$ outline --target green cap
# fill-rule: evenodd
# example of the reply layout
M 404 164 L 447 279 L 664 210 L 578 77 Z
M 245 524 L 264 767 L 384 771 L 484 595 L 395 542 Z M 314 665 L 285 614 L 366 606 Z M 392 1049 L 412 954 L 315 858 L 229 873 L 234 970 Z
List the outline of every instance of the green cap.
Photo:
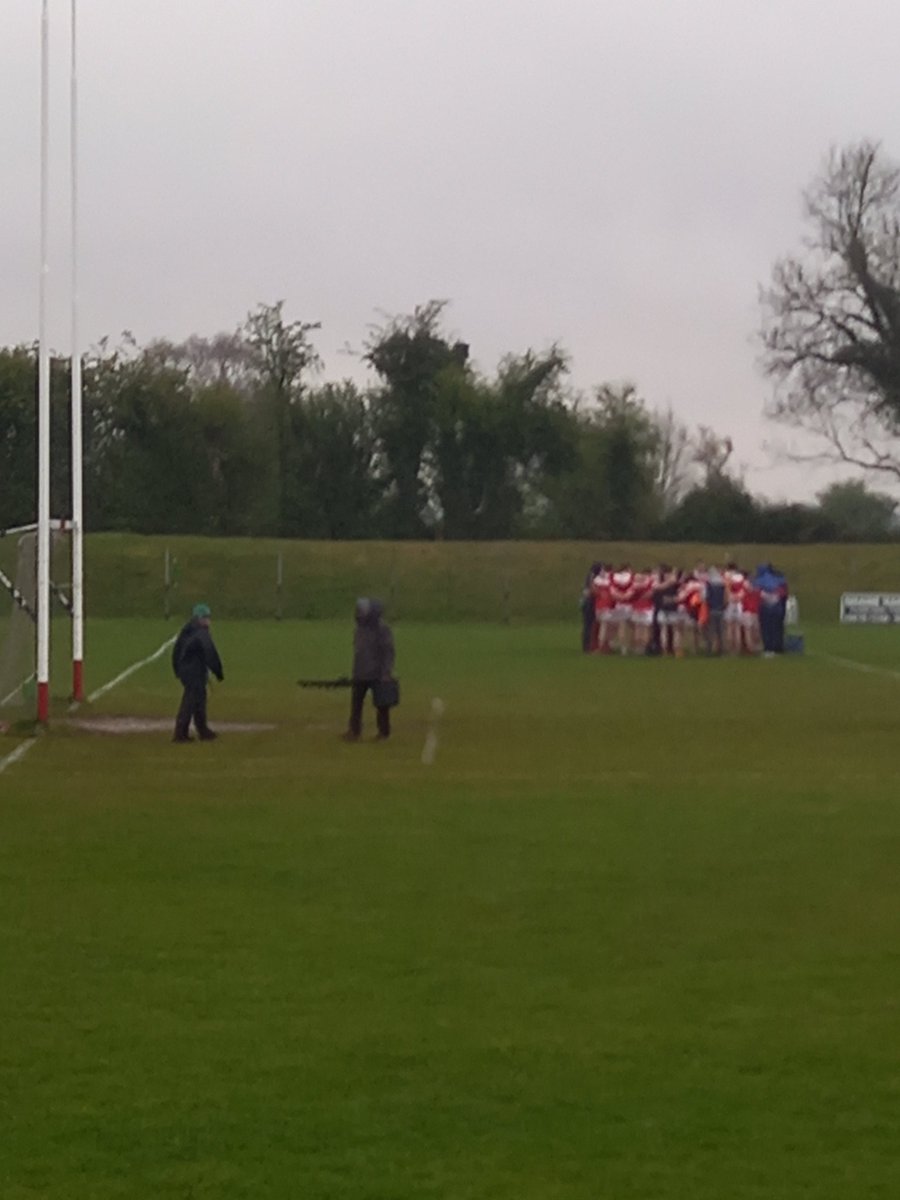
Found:
M 211 615 L 210 607 L 204 603 L 197 603 L 192 610 L 192 617 L 196 619 L 209 618 Z

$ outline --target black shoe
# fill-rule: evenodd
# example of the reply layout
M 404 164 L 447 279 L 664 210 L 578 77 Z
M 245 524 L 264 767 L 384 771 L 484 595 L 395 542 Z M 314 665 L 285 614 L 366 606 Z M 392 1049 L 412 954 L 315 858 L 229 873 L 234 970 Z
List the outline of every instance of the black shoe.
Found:
M 355 743 L 360 740 L 360 735 L 349 730 L 340 735 L 341 740 L 346 742 Z
M 218 736 L 214 731 L 208 729 L 200 732 L 199 736 L 199 740 L 204 741 L 209 741 L 216 740 Z
M 195 739 L 190 735 L 176 735 L 172 737 L 172 742 L 177 744 L 180 743 L 184 743 L 193 742 Z

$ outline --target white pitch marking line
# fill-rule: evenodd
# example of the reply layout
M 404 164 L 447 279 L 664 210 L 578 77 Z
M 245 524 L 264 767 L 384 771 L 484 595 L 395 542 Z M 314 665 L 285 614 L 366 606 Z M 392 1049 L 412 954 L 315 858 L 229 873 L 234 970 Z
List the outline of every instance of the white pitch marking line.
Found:
M 176 635 L 169 639 L 150 656 L 131 665 L 112 680 L 95 691 L 88 698 L 88 702 L 93 702 L 129 677 L 138 670 L 160 658 L 175 643 Z M 11 753 L 0 760 L 0 774 L 22 759 L 35 743 L 33 738 L 18 745 Z M 70 706 L 69 711 L 74 712 L 81 706 L 76 702 Z
M 10 704 L 15 697 L 30 683 L 34 680 L 35 676 L 32 674 L 5 697 L 0 700 L 0 708 Z
M 8 768 L 21 760 L 32 747 L 35 743 L 35 739 L 30 739 L 21 743 L 9 754 L 0 760 L 0 775 Z
M 421 758 L 422 764 L 428 766 L 432 766 L 436 758 L 438 746 L 438 726 L 444 711 L 444 702 L 439 698 L 435 697 L 432 701 L 431 710 L 431 721 L 428 728 Z
M 835 664 L 866 673 L 882 675 L 900 680 L 900 671 L 889 668 L 877 666 L 821 652 L 814 651 L 813 656 Z
M 108 692 L 143 667 L 157 660 L 170 649 L 176 640 L 176 635 L 169 639 L 150 656 L 131 665 L 113 679 L 89 695 L 88 702 L 93 702 Z M 78 707 L 77 703 L 70 706 L 69 711 L 76 711 Z

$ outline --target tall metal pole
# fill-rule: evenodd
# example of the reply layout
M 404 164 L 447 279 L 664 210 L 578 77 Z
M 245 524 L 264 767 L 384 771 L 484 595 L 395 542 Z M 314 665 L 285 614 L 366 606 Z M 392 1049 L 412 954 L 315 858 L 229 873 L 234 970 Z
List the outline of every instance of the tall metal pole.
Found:
M 41 122 L 40 145 L 40 247 L 41 263 L 39 289 L 38 416 L 38 529 L 37 599 L 37 718 L 41 723 L 49 720 L 50 556 L 50 362 L 47 338 L 48 240 L 49 56 L 49 31 L 48 0 L 43 0 L 41 23 Z
M 74 701 L 84 701 L 83 663 L 84 659 L 83 510 L 82 362 L 79 325 L 79 235 L 78 184 L 78 84 L 77 61 L 77 0 L 71 0 L 70 166 L 71 176 L 71 228 L 72 250 L 71 273 L 71 394 L 72 576 L 72 666 L 73 674 L 72 693 Z

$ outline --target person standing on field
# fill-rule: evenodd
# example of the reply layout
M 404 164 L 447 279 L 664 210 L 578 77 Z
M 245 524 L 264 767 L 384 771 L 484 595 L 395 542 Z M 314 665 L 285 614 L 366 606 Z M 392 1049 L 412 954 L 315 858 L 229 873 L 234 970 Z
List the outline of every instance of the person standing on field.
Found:
M 784 632 L 788 587 L 786 577 L 769 562 L 758 568 L 753 581 L 754 586 L 759 593 L 759 625 L 763 646 L 764 657 L 769 658 L 784 652 Z
M 376 708 L 377 740 L 386 740 L 391 734 L 390 705 L 383 703 L 383 685 L 392 683 L 395 660 L 395 651 L 393 635 L 390 627 L 384 619 L 382 602 L 376 599 L 361 598 L 356 601 L 355 616 L 354 649 L 351 690 L 351 709 L 348 729 L 343 736 L 344 740 L 354 742 L 359 740 L 362 730 L 362 712 L 366 693 L 371 690 Z
M 727 601 L 727 589 L 724 577 L 717 567 L 713 566 L 708 570 L 705 587 L 706 623 L 704 631 L 707 654 L 721 656 L 725 650 L 725 632 L 724 619 Z
M 594 562 L 591 566 L 582 589 L 580 606 L 582 614 L 582 649 L 584 653 L 588 653 L 595 649 L 597 644 L 597 624 L 593 588 L 593 581 L 602 569 L 602 563 Z
M 214 740 L 217 736 L 207 725 L 207 690 L 208 676 L 211 672 L 220 682 L 224 680 L 222 663 L 210 633 L 211 611 L 206 604 L 200 603 L 194 606 L 191 618 L 180 631 L 173 648 L 172 661 L 173 670 L 184 689 L 175 724 L 174 743 L 182 743 L 194 740 L 189 731 L 192 720 L 201 741 Z

